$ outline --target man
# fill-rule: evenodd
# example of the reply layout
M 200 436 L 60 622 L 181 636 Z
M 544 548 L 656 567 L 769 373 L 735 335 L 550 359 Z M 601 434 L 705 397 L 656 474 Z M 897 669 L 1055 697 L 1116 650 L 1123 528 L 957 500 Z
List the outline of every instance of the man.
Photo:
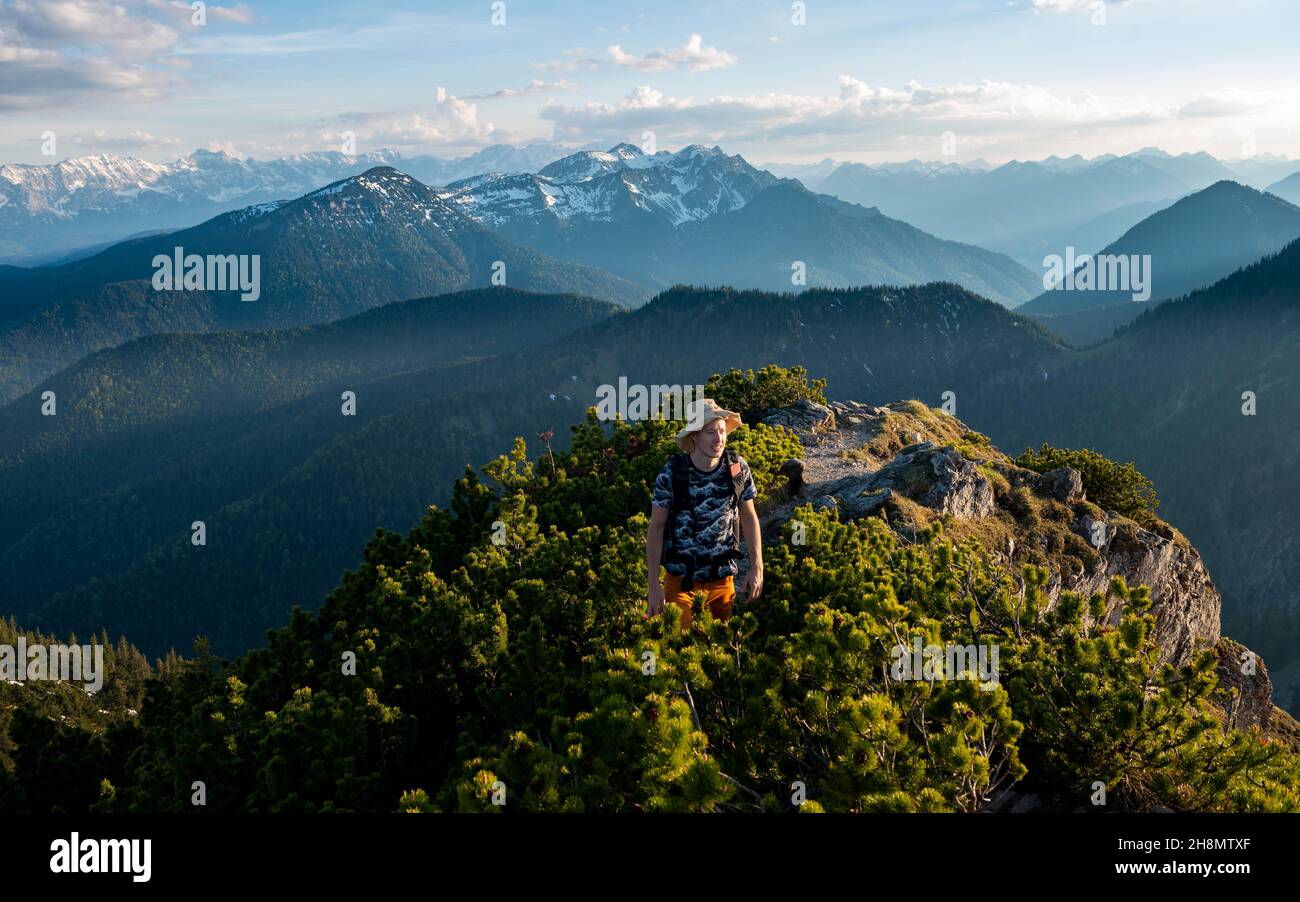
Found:
M 692 595 L 703 591 L 715 619 L 729 618 L 736 595 L 733 582 L 741 555 L 738 530 L 743 529 L 744 541 L 751 560 L 743 589 L 754 600 L 762 593 L 763 576 L 760 528 L 753 501 L 757 493 L 749 466 L 736 452 L 726 450 L 727 434 L 741 424 L 740 414 L 720 408 L 712 399 L 700 399 L 688 413 L 688 425 L 677 434 L 677 442 L 683 453 L 672 456 L 656 479 L 646 552 L 649 577 L 648 610 L 650 616 L 659 614 L 667 600 L 682 607 L 682 630 L 690 628 Z M 667 573 L 662 585 L 658 579 L 661 561 Z

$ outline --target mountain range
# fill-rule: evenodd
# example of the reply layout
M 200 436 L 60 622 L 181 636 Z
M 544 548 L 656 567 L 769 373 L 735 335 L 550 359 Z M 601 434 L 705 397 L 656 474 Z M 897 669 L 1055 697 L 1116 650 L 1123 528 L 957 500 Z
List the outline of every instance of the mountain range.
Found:
M 1300 170 L 1268 187 L 1267 191 L 1288 201 L 1293 204 L 1300 205 Z
M 1045 326 L 1079 345 L 1106 339 L 1115 329 L 1137 317 L 1147 306 L 1206 287 L 1231 273 L 1277 251 L 1300 236 L 1300 209 L 1276 196 L 1225 180 L 1188 196 L 1146 218 L 1099 251 L 1098 258 L 1123 257 L 1128 259 L 1130 276 L 1139 269 L 1146 269 L 1145 299 L 1135 303 L 1135 286 L 1105 289 L 1096 284 L 1090 290 L 1064 286 L 1047 291 L 1016 309 L 1023 314 L 1038 316 Z M 1110 263 L 1093 263 L 1097 274 L 1111 271 Z
M 1151 304 L 1089 291 L 1042 291 L 1041 270 L 969 244 L 940 239 L 916 226 L 701 145 L 651 155 L 627 144 L 565 154 L 525 173 L 483 173 L 433 186 L 391 166 L 373 167 L 298 196 L 248 205 L 176 231 L 145 234 L 52 266 L 0 268 L 0 565 L 9 576 L 0 607 L 41 628 L 124 631 L 150 652 L 185 646 L 196 631 L 232 652 L 254 645 L 293 603 L 315 603 L 375 528 L 404 529 L 471 464 L 583 414 L 601 383 L 694 384 L 731 367 L 806 366 L 840 398 L 955 398 L 962 418 L 1009 450 L 1048 441 L 1132 460 L 1161 487 L 1166 517 L 1195 540 L 1223 592 L 1225 624 L 1280 668 L 1294 665 L 1298 535 L 1289 521 L 1299 454 L 1294 401 L 1299 210 L 1277 195 L 1220 178 L 1199 189 L 1164 192 L 1221 174 L 1213 157 L 1146 152 L 1096 161 L 1074 156 L 988 169 L 899 164 L 861 176 L 904 197 L 900 184 L 947 183 L 948 196 L 987 200 L 985 217 L 1012 217 L 1018 201 L 1045 237 L 1090 234 L 1105 251 L 1153 257 Z M 257 256 L 262 262 L 258 300 L 246 304 L 235 291 L 156 291 L 154 258 L 186 253 Z M 210 544 L 191 545 L 189 523 L 206 522 Z M 45 391 L 58 398 L 58 416 L 40 416 Z M 1244 392 L 1258 398 L 1259 412 L 1243 416 Z M 355 416 L 341 410 L 344 392 L 353 392 Z M 1067 185 L 1057 211 L 1043 199 Z
M 1071 350 L 1038 324 L 952 284 L 789 293 L 676 288 L 635 309 L 497 288 L 384 307 L 338 323 L 295 331 L 147 337 L 90 357 L 0 409 L 0 491 L 9 510 L 0 533 L 0 564 L 10 576 L 0 606 L 41 627 L 122 630 L 153 652 L 201 631 L 226 650 L 248 647 L 293 604 L 319 599 L 373 528 L 404 529 L 469 464 L 510 443 L 581 418 L 602 383 L 697 384 L 728 366 L 809 365 L 843 397 L 919 395 L 937 406 L 951 396 L 962 419 L 1010 449 L 1047 441 L 1132 461 L 1160 487 L 1163 515 L 1196 543 L 1224 597 L 1224 627 L 1259 651 L 1284 676 L 1295 659 L 1299 536 L 1290 524 L 1300 457 L 1296 307 L 1300 299 L 1299 241 L 1205 289 L 1150 308 L 1117 337 L 1087 351 Z M 59 397 L 59 417 L 39 417 L 41 391 Z M 191 546 L 189 526 L 204 520 L 209 545 Z M 342 392 L 354 391 L 356 416 L 342 414 Z M 441 321 L 454 310 L 459 320 L 440 338 Z
M 1146 148 L 1124 156 L 1104 155 L 1090 160 L 1077 156 L 1030 162 L 1014 161 L 989 169 L 958 165 L 918 165 L 892 169 L 855 164 L 841 165 L 820 183 L 819 190 L 852 202 L 877 207 L 940 237 L 972 243 L 1008 254 L 1032 270 L 1039 270 L 1044 253 L 1062 253 L 1067 244 L 1086 254 L 1098 251 L 1097 239 L 1110 240 L 1160 207 L 1221 180 L 1251 181 L 1206 153 L 1172 155 L 1155 148 Z M 1089 223 L 1110 216 L 1105 233 L 1089 228 Z
M 489 458 L 512 440 L 582 419 L 600 384 L 616 384 L 620 375 L 645 384 L 700 384 L 723 363 L 716 335 L 730 334 L 725 363 L 819 361 L 818 370 L 846 387 L 871 386 L 885 397 L 915 386 L 935 395 L 951 387 L 972 403 L 995 407 L 1006 383 L 1037 377 L 1060 344 L 1043 329 L 950 283 L 909 289 L 811 290 L 800 295 L 676 288 L 635 311 L 497 287 L 385 307 L 338 323 L 294 331 L 146 337 L 92 356 L 0 410 L 0 494 L 12 508 L 0 530 L 0 566 L 15 576 L 0 591 L 0 606 L 33 623 L 103 622 L 159 652 L 198 631 L 226 651 L 254 645 L 291 605 L 319 598 L 376 527 L 405 528 L 473 462 Z M 40 393 L 50 390 L 59 398 L 59 416 L 39 417 Z M 190 523 L 205 521 L 209 543 L 200 549 L 190 545 Z M 356 416 L 341 414 L 343 390 L 355 394 Z M 433 338 L 451 312 L 457 318 L 445 337 Z M 51 568 L 52 555 L 68 557 L 68 564 Z
M 1035 272 L 1043 255 L 1067 243 L 1092 253 L 1160 206 L 1225 178 L 1262 190 L 1299 171 L 1300 162 L 1265 155 L 1225 164 L 1206 153 L 1173 155 L 1148 147 L 1123 157 L 1108 154 L 1089 159 L 1077 155 L 993 166 L 979 159 L 960 163 L 915 161 L 868 165 L 826 159 L 814 164 L 767 163 L 757 168 L 779 178 L 798 178 L 806 187 L 873 208 L 936 235 L 1007 253 Z M 41 166 L 0 165 L 0 262 L 38 265 L 146 231 L 190 226 L 225 211 L 295 197 L 380 165 L 391 165 L 427 184 L 443 186 L 479 176 L 539 173 L 566 157 L 570 160 L 544 174 L 561 182 L 573 180 L 575 159 L 596 148 L 534 143 L 523 147 L 492 145 L 461 159 L 445 159 L 428 155 L 406 156 L 390 149 L 350 156 L 334 151 L 299 154 L 271 160 L 240 159 L 220 151 L 199 150 L 170 163 L 155 163 L 103 154 Z M 1087 223 L 1109 215 L 1114 220 L 1093 235 Z
M 912 284 L 945 279 L 1009 305 L 1031 298 L 1038 284 L 1035 276 L 1013 261 L 973 246 L 939 240 L 910 225 L 865 208 L 809 191 L 796 180 L 781 180 L 716 147 L 691 146 L 676 152 L 651 155 L 624 143 L 606 152 L 584 152 L 559 160 L 535 174 L 489 175 L 451 184 L 440 195 L 479 222 L 513 240 L 565 260 L 599 267 L 657 290 L 679 283 L 728 285 L 780 291 L 801 285 L 828 287 L 867 284 Z M 803 283 L 792 278 L 795 263 L 803 263 Z
M 713 147 L 649 155 L 628 144 L 606 152 L 578 152 L 551 163 L 538 174 L 488 175 L 433 188 L 391 167 L 377 167 L 292 200 L 263 203 L 219 215 L 195 227 L 136 238 L 61 264 L 32 268 L 0 266 L 0 399 L 11 398 L 88 353 L 148 333 L 239 328 L 281 328 L 328 321 L 385 303 L 496 282 L 541 292 L 575 292 L 625 305 L 639 304 L 656 291 L 678 283 L 721 284 L 777 290 L 805 286 L 902 285 L 945 279 L 1010 305 L 1032 298 L 1039 280 L 1014 261 L 975 247 L 938 240 L 912 226 L 775 177 Z M 185 255 L 257 258 L 261 267 L 257 301 L 249 303 L 247 293 L 154 290 L 155 260 L 175 257 L 179 247 Z
M 0 261 L 33 265 L 50 262 L 77 249 L 120 240 L 140 231 L 187 227 L 232 209 L 296 197 L 378 166 L 397 166 L 421 181 L 439 184 L 488 171 L 531 172 L 573 151 L 555 143 L 517 147 L 495 144 L 464 158 L 450 160 L 427 155 L 407 157 L 389 149 L 354 155 L 328 150 L 263 161 L 237 158 L 223 151 L 198 150 L 171 163 L 156 164 L 139 159 L 102 154 L 68 159 L 51 165 L 0 164 Z
M 12 398 L 39 380 L 91 352 L 144 334 L 244 328 L 281 328 L 329 321 L 394 301 L 491 284 L 494 274 L 519 287 L 548 292 L 575 292 L 624 304 L 641 303 L 651 292 L 600 270 L 560 261 L 508 241 L 466 217 L 422 183 L 389 167 L 379 167 L 293 200 L 259 205 L 221 215 L 193 228 L 121 243 L 97 254 L 55 267 L 28 269 L 0 266 L 0 399 Z M 179 247 L 187 255 L 242 255 L 260 258 L 259 297 L 246 303 L 240 291 L 158 291 L 153 284 L 157 257 L 172 259 Z

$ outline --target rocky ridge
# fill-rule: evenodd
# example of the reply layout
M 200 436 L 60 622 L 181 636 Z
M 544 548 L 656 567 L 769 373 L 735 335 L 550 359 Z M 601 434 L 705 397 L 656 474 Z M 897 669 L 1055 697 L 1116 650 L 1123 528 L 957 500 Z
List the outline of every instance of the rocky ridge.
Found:
M 1112 577 L 1121 575 L 1128 585 L 1150 587 L 1161 659 L 1176 665 L 1187 663 L 1198 648 L 1214 648 L 1219 658 L 1220 702 L 1225 720 L 1237 727 L 1286 728 L 1296 723 L 1272 703 L 1272 685 L 1262 659 L 1220 633 L 1221 598 L 1198 551 L 1180 532 L 1154 515 L 1140 523 L 1090 502 L 1079 470 L 1064 468 L 1040 474 L 1018 466 L 958 419 L 912 400 L 874 406 L 852 401 L 823 405 L 805 400 L 789 407 L 768 411 L 762 422 L 792 430 L 804 446 L 804 458 L 781 467 L 789 483 L 759 514 L 765 538 L 774 539 L 799 505 L 835 510 L 845 521 L 880 516 L 898 533 L 913 536 L 938 519 L 953 540 L 974 538 L 1013 573 L 1026 563 L 1045 567 L 1052 573 L 1046 590 L 1053 605 L 1066 590 L 1088 597 L 1105 590 Z M 1104 616 L 1116 623 L 1121 614 L 1116 603 Z

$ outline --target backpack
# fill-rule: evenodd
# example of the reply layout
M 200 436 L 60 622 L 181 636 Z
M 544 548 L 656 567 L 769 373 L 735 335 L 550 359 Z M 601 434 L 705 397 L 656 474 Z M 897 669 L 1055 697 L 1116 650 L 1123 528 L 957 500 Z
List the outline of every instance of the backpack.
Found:
M 672 487 L 672 498 L 663 553 L 664 563 L 686 563 L 686 574 L 682 582 L 682 588 L 688 591 L 692 589 L 695 568 L 702 565 L 709 567 L 710 572 L 716 575 L 718 566 L 741 557 L 740 546 L 740 528 L 738 509 L 745 482 L 739 456 L 735 450 L 727 448 L 724 452 L 724 463 L 729 468 L 732 483 L 731 502 L 733 521 L 733 542 L 731 551 L 703 560 L 698 560 L 693 556 L 679 552 L 674 546 L 672 535 L 678 513 L 690 507 L 689 487 L 691 470 L 694 466 L 688 453 L 678 452 L 669 459 Z

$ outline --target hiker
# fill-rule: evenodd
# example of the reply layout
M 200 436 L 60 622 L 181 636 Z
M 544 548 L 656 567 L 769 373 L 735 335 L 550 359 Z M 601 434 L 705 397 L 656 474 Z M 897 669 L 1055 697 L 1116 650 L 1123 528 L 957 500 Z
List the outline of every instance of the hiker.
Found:
M 692 620 L 691 603 L 694 592 L 704 592 L 713 617 L 724 620 L 729 618 L 736 595 L 732 579 L 739 569 L 741 529 L 751 563 L 742 589 L 751 601 L 761 594 L 763 579 L 760 527 L 753 500 L 757 493 L 749 466 L 734 450 L 726 449 L 727 434 L 742 423 L 739 414 L 723 409 L 708 398 L 697 400 L 689 411 L 687 425 L 675 437 L 682 452 L 671 456 L 656 480 L 647 539 L 647 561 L 649 577 L 648 612 L 651 617 L 661 612 L 666 600 L 678 604 L 682 610 L 681 629 L 688 629 Z M 661 562 L 668 573 L 661 585 L 658 574 Z

